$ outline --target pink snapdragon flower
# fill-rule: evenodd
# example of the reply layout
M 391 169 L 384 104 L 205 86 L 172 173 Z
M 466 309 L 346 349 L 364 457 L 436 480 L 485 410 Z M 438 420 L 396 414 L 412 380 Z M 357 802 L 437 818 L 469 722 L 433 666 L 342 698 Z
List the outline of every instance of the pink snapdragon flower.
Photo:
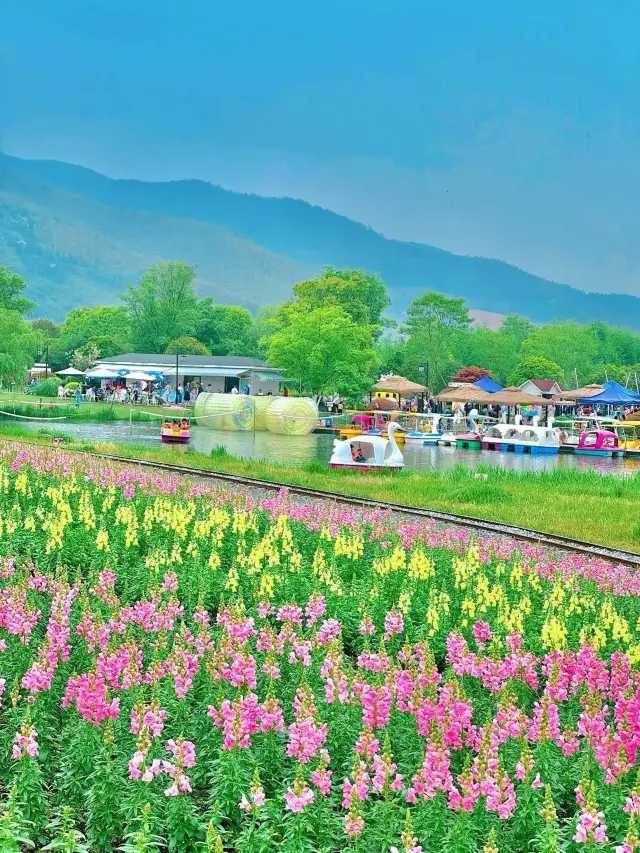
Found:
M 39 748 L 37 740 L 38 733 L 36 727 L 26 720 L 21 725 L 20 729 L 15 735 L 12 750 L 12 757 L 17 760 L 27 757 L 36 757 L 39 753 Z
M 288 788 L 285 794 L 285 809 L 295 813 L 301 813 L 307 806 L 314 801 L 314 793 L 306 784 L 302 778 L 298 778 L 294 783 L 293 788 Z

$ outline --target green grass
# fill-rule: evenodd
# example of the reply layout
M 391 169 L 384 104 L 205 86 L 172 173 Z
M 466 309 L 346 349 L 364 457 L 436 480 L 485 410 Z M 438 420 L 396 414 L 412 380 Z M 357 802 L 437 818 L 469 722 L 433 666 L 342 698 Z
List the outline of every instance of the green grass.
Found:
M 147 461 L 184 465 L 206 470 L 251 477 L 288 485 L 314 488 L 339 494 L 455 513 L 539 530 L 640 553 L 640 524 L 637 519 L 640 502 L 640 473 L 618 478 L 596 472 L 567 469 L 524 473 L 487 466 L 472 470 L 460 465 L 441 472 L 404 470 L 395 474 L 380 474 L 333 470 L 323 463 L 317 461 L 298 466 L 235 457 L 219 446 L 207 456 L 194 451 L 108 443 L 70 442 L 67 436 L 65 442 L 74 450 L 105 453 Z M 0 435 L 29 443 L 51 445 L 53 434 L 64 435 L 48 428 L 35 433 L 17 425 L 0 422 Z
M 46 418 L 63 417 L 70 420 L 79 421 L 92 421 L 107 422 L 121 420 L 129 420 L 131 412 L 131 419 L 136 422 L 150 422 L 158 419 L 143 413 L 148 408 L 143 406 L 135 407 L 129 404 L 125 404 L 106 402 L 82 402 L 77 409 L 73 398 L 65 398 L 62 403 L 56 399 L 43 397 L 41 406 L 39 402 L 40 398 L 33 396 L 0 394 L 0 411 L 7 412 L 11 415 L 33 418 Z M 0 422 L 5 423 L 10 421 L 10 415 L 0 415 Z M 161 407 L 157 407 L 158 413 L 162 411 Z

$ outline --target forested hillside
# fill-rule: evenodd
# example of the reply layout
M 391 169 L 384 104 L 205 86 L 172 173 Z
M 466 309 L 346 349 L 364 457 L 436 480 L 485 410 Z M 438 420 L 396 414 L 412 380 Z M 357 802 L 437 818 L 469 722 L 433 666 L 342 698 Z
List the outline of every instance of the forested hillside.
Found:
M 0 164 L 0 263 L 12 266 L 28 280 L 28 295 L 38 304 L 38 314 L 60 319 L 75 306 L 115 303 L 127 282 L 135 281 L 144 269 L 163 259 L 179 258 L 197 264 L 198 274 L 195 284 L 198 295 L 211 297 L 217 302 L 238 304 L 253 309 L 264 303 L 286 299 L 293 283 L 314 272 L 312 268 L 270 251 L 228 229 L 209 222 L 193 221 L 149 212 L 115 208 L 47 183 L 31 179 Z
M 429 287 L 466 299 L 472 308 L 506 314 L 517 312 L 539 322 L 571 318 L 584 322 L 597 318 L 615 324 L 640 328 L 640 299 L 625 294 L 592 294 L 542 279 L 498 260 L 454 255 L 430 245 L 390 240 L 362 224 L 299 200 L 239 194 L 196 180 L 159 183 L 111 179 L 87 169 L 53 161 L 27 161 L 0 155 L 0 245 L 5 263 L 12 263 L 29 280 L 30 294 L 44 311 L 58 314 L 71 304 L 79 282 L 90 301 L 114 299 L 127 280 L 158 259 L 179 258 L 198 264 L 198 290 L 217 299 L 252 306 L 283 299 L 295 281 L 326 264 L 342 267 L 361 268 L 381 274 L 390 290 L 392 314 L 398 316 L 416 296 Z

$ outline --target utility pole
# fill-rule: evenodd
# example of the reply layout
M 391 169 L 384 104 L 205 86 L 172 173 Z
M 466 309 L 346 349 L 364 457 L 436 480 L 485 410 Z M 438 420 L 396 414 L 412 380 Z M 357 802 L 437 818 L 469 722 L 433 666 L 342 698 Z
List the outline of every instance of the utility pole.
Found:
M 179 402 L 178 399 L 178 395 L 179 373 L 179 359 L 184 357 L 184 354 L 176 353 L 175 381 L 175 403 L 177 406 Z

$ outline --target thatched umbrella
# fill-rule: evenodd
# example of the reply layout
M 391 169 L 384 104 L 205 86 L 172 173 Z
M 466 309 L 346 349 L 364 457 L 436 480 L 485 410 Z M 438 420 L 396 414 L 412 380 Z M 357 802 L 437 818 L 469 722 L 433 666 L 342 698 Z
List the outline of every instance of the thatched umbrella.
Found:
M 486 399 L 494 404 L 500 405 L 504 405 L 508 407 L 519 405 L 546 406 L 553 405 L 553 401 L 527 393 L 514 386 L 510 386 L 500 391 L 490 394 L 486 394 Z
M 404 377 L 396 375 L 391 375 L 380 381 L 373 386 L 373 391 L 383 392 L 395 394 L 401 397 L 412 397 L 417 394 L 428 393 L 427 387 L 411 381 Z
M 581 398 L 593 396 L 602 392 L 604 386 L 594 383 L 578 389 L 570 389 L 562 392 L 553 399 L 559 401 L 576 401 Z
M 397 409 L 398 401 L 394 398 L 374 398 L 368 407 L 369 410 L 390 411 Z
M 435 398 L 438 402 L 461 403 L 466 403 L 470 402 L 477 403 L 493 403 L 496 395 L 485 392 L 480 388 L 472 384 L 464 384 L 457 388 L 446 388 Z

